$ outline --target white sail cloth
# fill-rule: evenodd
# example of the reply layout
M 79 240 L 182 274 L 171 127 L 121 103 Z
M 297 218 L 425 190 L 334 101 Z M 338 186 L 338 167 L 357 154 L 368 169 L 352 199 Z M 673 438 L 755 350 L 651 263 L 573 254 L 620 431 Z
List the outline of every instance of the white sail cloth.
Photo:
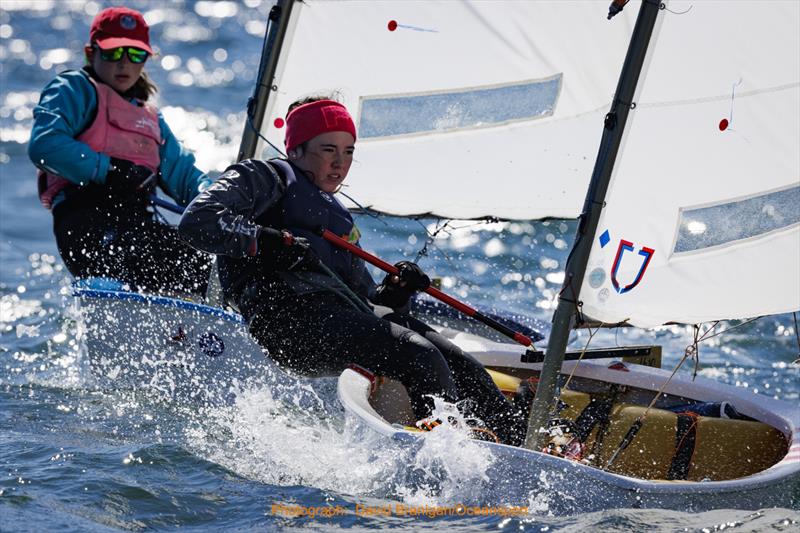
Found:
M 452 218 L 498 217 L 508 219 L 575 218 L 580 212 L 602 132 L 603 117 L 610 105 L 636 13 L 629 9 L 617 20 L 606 22 L 608 2 L 562 1 L 307 1 L 295 4 L 269 103 L 261 133 L 282 150 L 284 131 L 275 121 L 284 117 L 289 104 L 300 96 L 335 90 L 354 115 L 360 136 L 345 192 L 364 205 L 390 214 L 407 215 L 430 213 Z
M 365 206 L 399 216 L 428 213 L 454 218 L 497 217 L 511 219 L 577 216 L 581 209 L 602 133 L 603 117 L 609 109 L 636 14 L 635 2 L 609 23 L 606 19 L 608 1 L 309 1 L 295 3 L 262 132 L 274 145 L 283 148 L 282 119 L 289 103 L 300 96 L 334 90 L 353 113 L 360 134 L 346 192 Z M 672 2 L 660 16 L 664 25 L 651 46 L 650 66 L 643 79 L 612 182 L 580 297 L 589 316 L 608 323 L 623 321 L 642 326 L 752 316 L 797 310 L 800 302 L 800 1 L 739 1 L 733 2 Z
M 670 11 L 690 10 L 682 16 L 665 12 L 658 38 L 651 43 L 650 61 L 613 176 L 580 295 L 586 315 L 607 323 L 626 321 L 639 326 L 652 326 L 670 322 L 692 323 L 790 312 L 800 308 L 800 1 L 738 2 L 670 2 Z

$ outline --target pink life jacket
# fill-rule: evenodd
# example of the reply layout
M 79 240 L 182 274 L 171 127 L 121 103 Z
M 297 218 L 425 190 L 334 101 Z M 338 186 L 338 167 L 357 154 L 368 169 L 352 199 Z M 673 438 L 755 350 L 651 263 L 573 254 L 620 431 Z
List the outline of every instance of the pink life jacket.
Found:
M 154 108 L 147 106 L 138 106 L 125 99 L 109 86 L 89 78 L 95 88 L 97 96 L 97 109 L 96 116 L 91 126 L 79 135 L 76 139 L 87 144 L 92 150 L 114 157 L 128 160 L 157 172 L 160 164 L 159 148 L 162 142 L 157 112 Z M 38 185 L 40 201 L 49 210 L 52 206 L 52 201 L 59 192 L 76 184 L 64 178 L 40 170 L 38 176 Z

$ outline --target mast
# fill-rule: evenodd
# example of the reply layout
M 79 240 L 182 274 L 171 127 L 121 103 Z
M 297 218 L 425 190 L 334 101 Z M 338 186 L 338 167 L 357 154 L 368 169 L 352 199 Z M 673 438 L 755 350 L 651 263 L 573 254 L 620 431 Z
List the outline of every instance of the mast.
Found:
M 265 35 L 259 68 L 253 95 L 248 99 L 245 123 L 242 139 L 236 161 L 240 161 L 254 157 L 258 143 L 262 123 L 271 91 L 277 65 L 289 21 L 294 0 L 277 0 L 276 4 L 271 9 L 269 15 L 268 33 Z M 218 263 L 215 258 L 205 297 L 209 304 L 222 306 L 223 302 L 222 292 L 218 272 Z
M 237 162 L 254 157 L 258 143 L 259 134 L 273 85 L 274 77 L 291 13 L 295 0 L 278 0 L 269 13 L 269 29 L 264 41 L 259 69 L 253 94 L 247 103 L 247 115 L 239 151 L 237 157 Z
M 538 450 L 543 447 L 545 434 L 539 428 L 546 428 L 550 415 L 554 412 L 558 396 L 556 389 L 558 377 L 564 358 L 569 335 L 573 327 L 582 283 L 606 194 L 639 78 L 660 7 L 660 0 L 643 0 L 633 32 L 610 111 L 605 117 L 603 135 L 579 223 L 575 241 L 565 268 L 565 277 L 554 316 L 542 371 L 529 418 L 524 447 Z M 624 3 L 614 0 L 609 15 L 609 19 L 619 11 Z

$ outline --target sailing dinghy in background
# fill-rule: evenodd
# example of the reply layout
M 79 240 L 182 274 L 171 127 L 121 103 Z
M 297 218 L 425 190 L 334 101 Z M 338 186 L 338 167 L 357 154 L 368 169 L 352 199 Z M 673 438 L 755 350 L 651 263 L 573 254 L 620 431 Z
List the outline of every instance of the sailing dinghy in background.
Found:
M 283 114 L 290 101 L 311 91 L 336 90 L 358 124 L 359 144 L 346 191 L 368 209 L 400 216 L 428 214 L 448 218 L 521 220 L 580 216 L 579 233 L 570 258 L 546 354 L 453 329 L 444 332 L 495 373 L 496 382 L 511 395 L 538 382 L 526 449 L 485 442 L 495 459 L 487 480 L 517 503 L 545 490 L 553 493 L 548 510 L 557 513 L 640 506 L 685 509 L 792 507 L 800 501 L 800 414 L 797 406 L 705 379 L 690 381 L 658 368 L 599 359 L 562 362 L 569 334 L 576 322 L 652 327 L 667 323 L 693 324 L 796 311 L 800 306 L 800 34 L 800 4 L 793 2 L 671 2 L 669 8 L 644 0 L 638 18 L 631 6 L 607 23 L 605 2 L 382 2 L 285 0 L 273 9 L 255 95 L 251 103 L 239 158 L 275 156 L 283 140 Z M 339 377 L 338 392 L 346 411 L 379 433 L 412 443 L 427 436 L 409 429 L 410 413 L 402 385 L 349 369 Z M 176 331 L 175 347 L 188 346 L 169 379 L 196 379 L 197 359 L 214 360 L 223 374 L 232 361 L 209 355 L 228 341 L 218 332 L 238 318 L 218 310 L 154 297 L 138 311 L 148 313 L 157 305 L 169 324 L 195 323 L 191 331 Z M 86 290 L 79 293 L 91 325 L 102 328 L 103 318 L 131 311 L 104 307 L 117 298 Z M 166 358 L 158 357 L 132 371 L 101 363 L 97 373 L 141 383 Z M 90 352 L 119 353 L 126 344 L 120 335 L 96 330 L 87 335 Z M 243 367 L 258 372 L 265 358 L 239 325 L 236 353 L 255 358 Z M 659 360 L 657 347 L 640 347 L 621 352 Z M 193 314 L 169 323 L 177 308 Z M 538 431 L 557 416 L 553 431 Z M 230 384 L 242 376 L 225 374 Z M 613 350 L 594 355 L 617 357 Z M 142 328 L 128 321 L 132 333 Z

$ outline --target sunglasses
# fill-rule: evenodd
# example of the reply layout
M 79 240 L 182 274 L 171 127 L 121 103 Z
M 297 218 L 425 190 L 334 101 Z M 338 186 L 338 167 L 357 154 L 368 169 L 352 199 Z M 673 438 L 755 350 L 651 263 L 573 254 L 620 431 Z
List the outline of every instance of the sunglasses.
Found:
M 103 61 L 112 62 L 116 62 L 120 61 L 126 52 L 130 62 L 134 64 L 142 64 L 148 59 L 149 55 L 147 51 L 132 47 L 121 47 L 105 50 L 98 47 L 94 47 L 100 52 L 100 56 Z

